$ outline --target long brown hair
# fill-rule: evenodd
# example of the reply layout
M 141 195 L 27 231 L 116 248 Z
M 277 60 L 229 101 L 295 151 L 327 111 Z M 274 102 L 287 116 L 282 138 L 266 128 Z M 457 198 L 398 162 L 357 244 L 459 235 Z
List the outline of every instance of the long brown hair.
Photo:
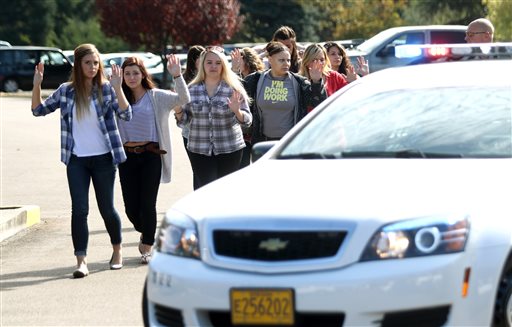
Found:
M 342 60 L 340 65 L 337 71 L 342 74 L 347 75 L 347 74 L 349 70 L 349 66 L 351 68 L 353 66 L 349 57 L 344 47 L 341 45 L 337 43 L 332 41 L 329 41 L 324 44 L 324 46 L 327 52 L 333 47 L 334 47 L 339 50 Z
M 125 68 L 129 66 L 138 66 L 140 70 L 143 77 L 141 83 L 142 86 L 145 90 L 155 88 L 155 85 L 147 71 L 142 60 L 137 57 L 127 57 L 124 61 L 121 67 L 124 73 Z M 122 88 L 130 104 L 132 104 L 136 102 L 135 96 L 130 88 L 126 84 L 126 83 L 123 77 Z
M 108 80 L 104 77 L 103 64 L 101 60 L 99 52 L 94 44 L 80 44 L 74 51 L 75 64 L 73 67 L 70 80 L 71 84 L 75 91 L 75 100 L 77 112 L 77 119 L 81 119 L 89 107 L 89 96 L 91 96 L 95 85 L 97 90 L 97 94 L 100 104 L 103 104 L 102 91 L 102 85 Z M 89 95 L 85 82 L 85 78 L 82 69 L 82 65 L 81 65 L 83 58 L 90 54 L 94 54 L 98 57 L 99 65 L 97 73 L 92 82 L 92 89 Z
M 194 78 L 197 74 L 196 61 L 200 57 L 201 53 L 206 49 L 203 46 L 199 45 L 194 45 L 188 50 L 187 57 L 186 68 L 183 77 L 186 83 L 190 83 Z

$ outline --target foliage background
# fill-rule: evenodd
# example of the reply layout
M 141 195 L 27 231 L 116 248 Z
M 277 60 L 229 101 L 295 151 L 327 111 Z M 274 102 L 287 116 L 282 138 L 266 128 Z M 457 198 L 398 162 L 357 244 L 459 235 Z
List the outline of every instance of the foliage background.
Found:
M 63 49 L 73 49 L 80 43 L 94 43 L 101 52 L 128 51 L 155 51 L 165 44 L 173 46 L 179 45 L 231 43 L 242 42 L 267 42 L 278 27 L 284 25 L 290 26 L 296 31 L 299 41 L 320 41 L 359 38 L 368 38 L 384 29 L 395 26 L 431 24 L 459 24 L 466 25 L 475 18 L 487 17 L 495 24 L 495 41 L 512 41 L 512 0 L 452 0 L 448 1 L 428 0 L 253 0 L 101 0 L 0 0 L 0 39 L 15 45 L 36 45 L 53 46 Z M 134 13 L 147 8 L 150 3 L 155 3 L 150 10 L 145 10 L 141 25 L 127 25 L 122 29 L 114 29 L 113 25 L 134 20 Z M 138 33 L 159 33 L 155 41 L 147 42 L 133 36 Z M 213 7 L 220 6 L 220 11 L 204 12 L 206 4 Z M 173 8 L 166 18 L 162 18 L 162 10 L 166 7 Z M 116 9 L 105 14 L 108 3 Z M 144 24 L 151 28 L 141 31 Z

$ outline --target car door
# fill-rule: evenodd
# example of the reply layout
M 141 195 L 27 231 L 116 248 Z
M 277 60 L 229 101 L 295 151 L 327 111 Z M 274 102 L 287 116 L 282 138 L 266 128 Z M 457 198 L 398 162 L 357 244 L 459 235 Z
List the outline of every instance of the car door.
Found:
M 425 44 L 426 40 L 426 31 L 407 31 L 396 35 L 387 42 L 373 51 L 369 56 L 368 61 L 369 59 L 370 72 L 374 72 L 383 69 L 387 68 L 407 65 L 417 58 L 396 58 L 395 53 L 395 47 L 399 45 L 412 44 Z
M 45 67 L 44 79 L 43 80 L 42 88 L 57 88 L 61 84 L 69 80 L 72 66 L 67 59 L 61 52 L 54 50 L 41 50 L 40 55 L 40 61 L 44 63 Z

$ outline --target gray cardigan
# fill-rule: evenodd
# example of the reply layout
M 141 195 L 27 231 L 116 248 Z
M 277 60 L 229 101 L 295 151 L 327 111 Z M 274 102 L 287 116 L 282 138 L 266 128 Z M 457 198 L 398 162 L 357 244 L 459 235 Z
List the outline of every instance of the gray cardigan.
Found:
M 169 119 L 170 112 L 173 108 L 187 104 L 190 100 L 190 96 L 188 88 L 182 76 L 174 80 L 176 83 L 176 93 L 166 90 L 154 88 L 149 91 L 151 103 L 155 113 L 156 124 L 160 148 L 168 152 L 165 154 L 161 155 L 162 161 L 161 183 L 168 183 L 171 181 L 172 163 L 172 155 Z

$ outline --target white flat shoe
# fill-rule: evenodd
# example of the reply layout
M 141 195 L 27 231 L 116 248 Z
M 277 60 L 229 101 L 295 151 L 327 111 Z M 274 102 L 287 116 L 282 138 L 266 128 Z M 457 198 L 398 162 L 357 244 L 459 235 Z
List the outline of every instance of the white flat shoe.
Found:
M 89 272 L 86 264 L 80 264 L 73 273 L 73 277 L 76 278 L 82 278 L 86 276 L 88 276 Z

